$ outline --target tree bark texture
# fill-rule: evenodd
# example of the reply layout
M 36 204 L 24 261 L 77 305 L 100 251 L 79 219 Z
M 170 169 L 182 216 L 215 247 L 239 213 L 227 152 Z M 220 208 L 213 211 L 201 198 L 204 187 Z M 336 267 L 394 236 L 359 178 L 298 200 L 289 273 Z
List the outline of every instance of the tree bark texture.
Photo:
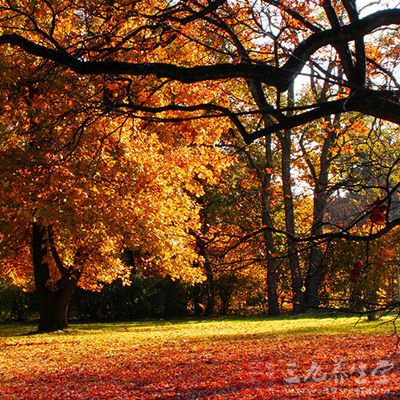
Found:
M 38 222 L 34 222 L 32 228 L 32 248 L 35 286 L 39 301 L 39 317 L 38 332 L 48 332 L 66 329 L 68 325 L 68 309 L 79 279 L 73 277 L 69 274 L 62 274 L 60 278 L 55 282 L 51 281 L 50 269 L 48 259 L 50 252 L 50 245 L 46 226 Z

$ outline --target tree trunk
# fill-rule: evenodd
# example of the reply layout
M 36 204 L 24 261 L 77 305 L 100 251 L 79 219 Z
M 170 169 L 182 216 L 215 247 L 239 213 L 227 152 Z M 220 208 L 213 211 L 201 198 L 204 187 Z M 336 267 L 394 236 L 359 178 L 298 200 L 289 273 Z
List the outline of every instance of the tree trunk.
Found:
M 291 184 L 291 150 L 292 142 L 290 129 L 280 136 L 282 148 L 282 157 L 281 161 L 282 173 L 282 184 L 285 214 L 285 224 L 287 233 L 289 234 L 286 239 L 286 243 L 288 252 L 289 265 L 291 274 L 292 292 L 293 312 L 297 313 L 305 311 L 304 302 L 304 295 L 302 290 L 303 282 L 299 259 L 297 244 L 292 238 L 296 236 L 295 227 L 295 217 L 293 199 Z M 289 94 L 292 98 L 288 102 L 289 107 L 293 107 L 293 86 Z
M 314 179 L 313 220 L 311 234 L 316 237 L 323 234 L 324 218 L 325 210 L 327 206 L 330 194 L 329 191 L 329 172 L 333 159 L 330 153 L 332 147 L 336 140 L 336 128 L 339 120 L 337 117 L 332 124 L 332 129 L 328 134 L 324 142 L 319 161 L 319 173 L 317 173 L 315 168 L 310 164 L 309 160 L 307 160 Z M 318 308 L 319 304 L 319 289 L 323 279 L 323 253 L 320 246 L 313 241 L 309 257 L 309 262 L 306 279 L 306 289 L 305 302 L 307 308 Z
M 204 315 L 208 316 L 212 316 L 214 314 L 215 308 L 215 297 L 214 282 L 214 278 L 212 269 L 211 264 L 208 260 L 209 259 L 205 258 L 204 266 L 206 273 L 207 279 L 206 283 L 207 297 L 207 303 L 206 308 L 204 312 Z
M 206 276 L 206 283 L 205 281 L 204 286 L 206 293 L 206 306 L 204 310 L 204 315 L 209 316 L 214 314 L 215 301 L 214 278 L 213 274 L 212 265 L 210 261 L 209 261 L 206 243 L 204 239 L 200 235 L 196 235 L 196 244 L 198 248 L 198 254 L 203 257 L 204 261 L 204 265 L 203 265 Z M 206 234 L 206 228 L 203 228 L 201 233 Z M 203 220 L 203 226 L 205 226 L 205 222 Z
M 215 295 L 214 280 L 213 267 L 209 257 L 206 240 L 203 238 L 207 235 L 209 228 L 207 224 L 207 213 L 206 206 L 204 197 L 197 200 L 199 204 L 201 204 L 202 208 L 200 212 L 201 224 L 201 235 L 196 234 L 196 245 L 198 249 L 198 254 L 202 257 L 204 261 L 203 266 L 206 276 L 206 281 L 203 286 L 206 292 L 206 306 L 204 310 L 204 315 L 209 316 L 213 315 L 215 310 Z
M 308 309 L 315 309 L 319 307 L 319 290 L 323 277 L 322 267 L 323 261 L 323 254 L 321 248 L 315 243 L 313 243 L 310 252 L 305 286 L 306 286 L 305 302 Z M 323 234 L 323 221 L 324 213 L 327 202 L 326 188 L 327 184 L 324 181 L 323 185 L 317 183 L 314 195 L 313 223 L 312 230 L 312 235 L 317 236 Z
M 305 300 L 307 309 L 314 309 L 318 308 L 319 304 L 319 291 L 320 285 L 322 281 L 322 275 L 321 271 L 322 265 L 322 252 L 316 244 L 310 251 L 309 262 L 306 279 L 306 293 Z
M 38 332 L 48 332 L 66 329 L 68 325 L 68 308 L 74 292 L 77 286 L 78 279 L 63 274 L 58 281 L 53 283 L 51 280 L 49 265 L 46 259 L 50 253 L 50 246 L 46 226 L 34 221 L 32 229 L 32 247 L 35 285 L 39 300 L 39 319 Z
M 203 315 L 204 309 L 204 307 L 201 300 L 201 294 L 202 284 L 198 283 L 196 283 L 193 288 L 193 300 L 194 314 L 195 316 L 199 316 Z
M 328 129 L 324 140 L 319 158 L 319 168 L 315 166 L 308 156 L 303 144 L 302 140 L 300 140 L 300 145 L 303 151 L 303 155 L 312 175 L 314 181 L 313 216 L 312 230 L 311 231 L 312 236 L 317 236 L 323 234 L 324 216 L 329 197 L 329 175 L 331 166 L 336 156 L 332 153 L 332 149 L 337 139 L 337 132 L 340 132 L 340 114 L 336 114 L 333 119 L 329 116 L 323 119 Z M 310 252 L 307 272 L 305 286 L 306 286 L 305 303 L 307 308 L 318 308 L 319 304 L 319 289 L 323 279 L 323 273 L 322 269 L 323 259 L 323 253 L 318 243 L 312 242 L 312 246 Z M 324 84 L 320 91 L 313 80 L 312 80 L 311 88 L 317 101 L 322 102 L 328 101 L 328 95 L 329 85 Z M 334 65 L 332 62 L 328 67 L 328 71 L 332 71 Z
M 363 306 L 362 303 L 362 294 L 360 286 L 358 282 L 353 282 L 351 285 L 349 299 L 349 311 L 357 313 L 362 311 Z
M 54 290 L 46 290 L 45 294 L 40 301 L 40 317 L 38 329 L 39 332 L 48 332 L 62 330 L 68 327 L 68 309 L 74 292 L 76 288 L 76 282 L 70 282 L 61 286 Z M 56 283 L 60 286 L 60 281 Z
M 276 251 L 272 231 L 267 228 L 273 228 L 273 221 L 271 213 L 271 197 L 272 189 L 271 185 L 273 160 L 272 155 L 272 140 L 270 135 L 265 138 L 265 145 L 266 167 L 262 181 L 262 223 L 266 228 L 263 233 L 266 252 L 267 285 L 268 303 L 268 315 L 280 315 L 280 310 L 278 294 L 278 281 L 277 277 L 278 261 L 276 258 Z
M 267 265 L 267 283 L 268 305 L 268 315 L 275 316 L 280 314 L 280 310 L 278 292 L 278 283 L 277 274 L 278 260 L 270 260 Z
M 291 130 L 286 130 L 283 134 L 279 134 L 279 138 L 281 143 L 282 149 L 281 163 L 282 183 L 283 196 L 285 212 L 285 225 L 287 233 L 286 242 L 288 253 L 289 266 L 291 274 L 292 291 L 293 313 L 305 312 L 303 286 L 303 282 L 298 252 L 297 243 L 292 239 L 296 236 L 295 227 L 295 216 L 293 200 L 292 188 L 291 184 L 292 180 L 291 174 L 292 136 Z M 295 103 L 294 94 L 294 84 L 289 87 L 287 105 L 289 109 L 294 107 Z M 289 110 L 288 115 L 294 114 Z
M 271 197 L 272 189 L 271 185 L 273 165 L 272 135 L 267 135 L 264 137 L 265 143 L 265 167 L 262 171 L 258 170 L 257 173 L 261 181 L 262 187 L 261 199 L 262 203 L 262 223 L 267 228 L 264 232 L 264 239 L 266 254 L 267 285 L 268 303 L 268 315 L 280 315 L 280 310 L 278 292 L 278 281 L 277 277 L 278 263 L 275 257 L 276 254 L 274 240 L 272 233 L 268 228 L 273 228 L 273 220 L 271 214 Z M 247 85 L 258 107 L 263 110 L 269 110 L 270 106 L 265 94 L 264 89 L 260 83 L 249 79 L 247 79 Z M 245 59 L 249 58 L 247 51 L 242 45 L 238 45 L 239 54 Z M 270 115 L 265 114 L 263 118 L 263 123 L 267 126 L 274 122 Z

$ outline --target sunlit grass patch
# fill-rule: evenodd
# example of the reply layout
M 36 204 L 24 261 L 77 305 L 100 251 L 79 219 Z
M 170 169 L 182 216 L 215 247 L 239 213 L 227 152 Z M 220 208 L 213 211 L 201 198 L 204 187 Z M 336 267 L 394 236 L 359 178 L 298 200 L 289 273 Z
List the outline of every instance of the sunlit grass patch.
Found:
M 395 314 L 383 317 L 377 321 L 367 321 L 366 317 L 352 316 L 333 314 L 324 314 L 312 313 L 303 315 L 286 315 L 278 317 L 232 317 L 201 319 L 186 319 L 170 321 L 159 320 L 130 322 L 104 323 L 72 324 L 70 330 L 76 330 L 84 332 L 122 332 L 133 331 L 137 334 L 147 337 L 162 335 L 166 337 L 199 337 L 203 339 L 218 337 L 222 338 L 235 336 L 258 335 L 319 334 L 378 333 L 392 332 L 394 328 Z

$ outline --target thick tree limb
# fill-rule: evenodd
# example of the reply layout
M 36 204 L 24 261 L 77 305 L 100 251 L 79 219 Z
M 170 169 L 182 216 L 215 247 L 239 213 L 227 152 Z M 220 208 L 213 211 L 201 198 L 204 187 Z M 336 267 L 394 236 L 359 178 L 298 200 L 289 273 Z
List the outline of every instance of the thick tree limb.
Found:
M 358 80 L 354 74 L 354 69 L 351 52 L 348 43 L 336 43 L 335 46 L 336 50 L 340 56 L 342 66 L 347 77 L 350 82 L 356 84 L 354 83 Z M 333 6 L 332 5 L 331 0 L 323 0 L 323 7 L 330 23 L 332 28 L 336 29 L 340 29 L 341 25 L 339 19 Z
M 279 8 L 286 12 L 289 15 L 293 18 L 302 23 L 302 24 L 313 32 L 316 32 L 321 31 L 320 27 L 316 26 L 311 23 L 303 16 L 294 10 L 284 4 L 280 1 L 276 0 L 265 0 L 266 2 Z
M 0 45 L 6 44 L 20 48 L 31 55 L 50 60 L 79 74 L 86 75 L 104 74 L 115 75 L 145 76 L 154 75 L 159 78 L 166 78 L 186 83 L 192 83 L 213 80 L 241 78 L 259 85 L 262 83 L 276 88 L 281 92 L 286 90 L 315 52 L 326 45 L 339 47 L 352 40 L 356 40 L 361 48 L 361 39 L 378 28 L 394 24 L 400 25 L 400 9 L 391 9 L 377 12 L 359 20 L 353 14 L 351 23 L 346 26 L 339 26 L 335 21 L 333 28 L 323 31 L 316 31 L 299 45 L 283 66 L 278 68 L 264 63 L 254 64 L 247 62 L 235 64 L 230 63 L 189 67 L 184 67 L 168 63 L 136 63 L 117 61 L 86 61 L 82 58 L 78 58 L 59 48 L 50 48 L 27 39 L 18 34 L 6 34 L 0 35 Z M 361 89 L 355 84 L 352 92 L 347 98 L 323 103 L 311 110 L 297 115 L 287 116 L 281 114 L 277 117 L 278 122 L 271 121 L 270 125 L 251 134 L 247 132 L 241 123 L 225 110 L 224 113 L 231 118 L 237 128 L 248 144 L 256 139 L 280 130 L 290 129 L 328 115 L 351 111 L 359 112 L 396 123 L 400 123 L 400 110 L 399 93 L 394 91 L 377 91 Z M 354 68 L 358 74 L 365 61 L 365 56 L 360 49 L 356 50 L 356 59 L 358 63 Z M 261 108 L 262 113 L 268 111 Z
M 156 107 L 152 107 L 130 103 L 124 104 L 126 103 L 116 103 L 112 105 L 117 108 L 126 108 L 130 110 L 139 111 L 155 114 L 156 113 L 161 113 L 169 111 L 190 112 L 196 111 L 217 112 L 220 116 L 224 116 L 230 119 L 245 141 L 251 141 L 251 138 L 243 124 L 240 121 L 237 115 L 226 107 L 221 106 L 209 103 L 199 104 L 191 106 L 175 105 L 171 104 L 171 105 Z
M 342 239 L 355 242 L 367 242 L 372 241 L 381 237 L 396 227 L 400 225 L 400 218 L 389 222 L 379 230 L 373 233 L 366 235 L 358 235 L 352 234 L 344 230 L 336 232 L 327 232 L 320 235 L 316 235 L 304 237 L 295 236 L 284 230 L 278 229 L 271 227 L 264 226 L 245 235 L 239 238 L 235 243 L 231 245 L 218 256 L 222 258 L 230 252 L 255 237 L 262 234 L 263 232 L 268 231 L 276 234 L 280 234 L 287 237 L 295 243 L 307 243 L 309 244 L 308 248 L 337 239 Z M 278 256 L 275 258 L 282 258 L 282 256 Z
M 280 130 L 293 128 L 332 114 L 338 114 L 352 111 L 361 113 L 389 121 L 400 124 L 400 91 L 384 91 L 360 90 L 343 99 L 322 103 L 312 110 L 286 118 L 277 124 L 273 124 L 264 129 L 258 130 L 248 136 L 248 143 L 265 136 Z
M 50 250 L 56 265 L 63 278 L 67 279 L 69 278 L 69 274 L 68 270 L 64 265 L 60 257 L 59 256 L 55 243 L 54 238 L 54 234 L 53 229 L 51 225 L 49 225 L 47 229 Z
M 335 46 L 335 44 L 347 42 L 369 34 L 380 27 L 400 24 L 400 9 L 392 9 L 388 10 L 379 11 L 346 26 L 331 29 L 313 34 L 304 41 L 296 48 L 291 56 L 281 69 L 284 75 L 281 79 L 279 87 L 282 91 L 287 89 L 292 80 L 299 74 L 312 55 L 319 49 L 327 45 Z
M 277 88 L 281 91 L 286 91 L 293 80 L 299 74 L 306 63 L 317 50 L 325 46 L 343 42 L 347 42 L 368 34 L 381 27 L 400 23 L 400 9 L 391 9 L 377 12 L 349 25 L 320 32 L 316 32 L 300 44 L 282 67 L 278 68 L 265 64 L 250 64 L 246 63 L 232 64 L 220 64 L 190 67 L 182 67 L 167 63 L 135 63 L 115 61 L 85 61 L 77 59 L 65 52 L 49 48 L 35 43 L 17 34 L 4 34 L 0 36 L 0 45 L 7 44 L 20 47 L 29 54 L 47 59 L 69 68 L 79 74 L 106 74 L 140 76 L 149 75 L 154 75 L 160 78 L 168 78 L 186 83 L 190 83 L 210 80 L 240 78 L 255 80 Z
M 39 45 L 17 34 L 5 34 L 0 37 L 0 45 L 4 44 L 8 44 L 19 47 L 28 53 L 32 55 L 53 61 L 58 64 L 64 66 L 81 75 L 95 75 L 100 74 L 119 75 L 142 76 L 154 75 L 160 78 L 167 78 L 179 81 L 185 83 L 192 83 L 212 80 L 238 78 L 253 79 L 274 87 L 279 80 L 280 73 L 278 69 L 272 66 L 267 65 L 242 63 L 238 64 L 220 64 L 190 67 L 182 67 L 167 63 L 135 63 L 116 61 L 83 61 L 75 58 L 66 52 L 62 52 Z
M 178 22 L 182 24 L 187 24 L 202 18 L 216 10 L 228 0 L 217 0 L 213 1 L 210 1 L 209 4 L 200 11 L 196 12 L 191 9 L 192 15 L 183 18 L 179 18 L 172 15 L 175 13 L 181 11 L 179 8 L 168 13 L 162 14 L 162 18 Z

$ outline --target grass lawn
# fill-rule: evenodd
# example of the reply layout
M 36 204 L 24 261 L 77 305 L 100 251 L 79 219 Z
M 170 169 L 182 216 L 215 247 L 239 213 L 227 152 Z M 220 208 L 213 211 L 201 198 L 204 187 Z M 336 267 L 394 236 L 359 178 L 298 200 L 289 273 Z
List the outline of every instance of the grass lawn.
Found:
M 215 319 L 205 320 L 155 321 L 120 323 L 72 324 L 68 332 L 34 335 L 26 335 L 34 326 L 11 324 L 0 325 L 0 399 L 215 399 L 400 399 L 400 358 L 397 349 L 397 339 L 390 316 L 379 322 L 370 323 L 355 317 L 341 317 L 329 315 L 307 315 L 300 317 Z

